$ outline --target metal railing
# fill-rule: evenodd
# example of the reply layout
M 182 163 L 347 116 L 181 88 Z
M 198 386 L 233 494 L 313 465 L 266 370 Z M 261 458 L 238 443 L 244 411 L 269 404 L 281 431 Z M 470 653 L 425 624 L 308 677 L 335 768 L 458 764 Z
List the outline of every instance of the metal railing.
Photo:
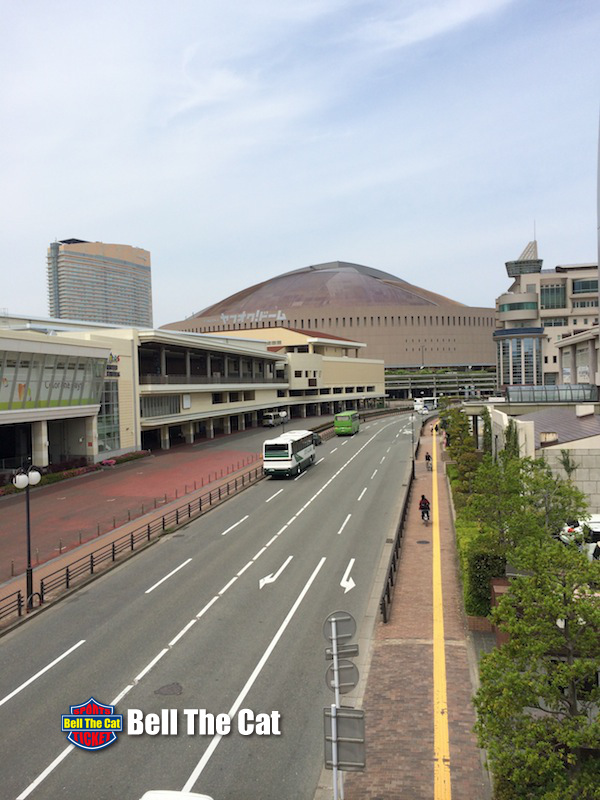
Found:
M 411 496 L 413 476 L 411 471 L 408 477 L 408 482 L 397 529 L 389 561 L 383 590 L 381 596 L 379 606 L 384 624 L 389 621 L 389 610 L 391 606 L 396 582 L 396 575 L 399 563 L 405 523 Z
M 5 596 L 0 602 L 0 620 L 13 615 L 16 613 L 20 618 L 22 616 L 25 605 L 25 599 L 23 593 L 19 590 L 9 595 Z
M 83 578 L 93 575 L 119 560 L 123 556 L 132 552 L 174 528 L 199 516 L 210 508 L 262 478 L 264 474 L 262 465 L 253 469 L 167 512 L 160 517 L 130 532 L 125 534 L 56 570 L 44 576 L 40 581 L 40 588 L 37 596 L 41 606 L 53 595 L 70 589 Z M 17 591 L 0 599 L 0 619 L 16 614 L 22 617 L 26 599 L 21 591 Z

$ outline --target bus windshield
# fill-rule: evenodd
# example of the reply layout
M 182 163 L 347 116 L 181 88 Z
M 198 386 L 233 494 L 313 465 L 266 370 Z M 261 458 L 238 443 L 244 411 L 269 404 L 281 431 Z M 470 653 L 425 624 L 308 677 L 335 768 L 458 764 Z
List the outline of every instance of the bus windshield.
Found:
M 289 443 L 274 443 L 265 443 L 264 448 L 264 458 L 269 458 L 288 457 L 289 451 Z

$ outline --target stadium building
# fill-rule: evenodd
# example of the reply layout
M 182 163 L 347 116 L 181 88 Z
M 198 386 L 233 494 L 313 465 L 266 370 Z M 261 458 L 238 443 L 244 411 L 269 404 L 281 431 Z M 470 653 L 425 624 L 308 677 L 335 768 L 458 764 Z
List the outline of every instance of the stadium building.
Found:
M 388 368 L 436 368 L 493 367 L 495 360 L 493 333 L 495 328 L 494 309 L 468 306 L 412 284 L 386 272 L 357 264 L 335 261 L 291 271 L 245 289 L 183 320 L 165 325 L 166 329 L 202 333 L 283 327 L 291 329 L 312 331 L 365 343 L 362 357 L 383 360 Z

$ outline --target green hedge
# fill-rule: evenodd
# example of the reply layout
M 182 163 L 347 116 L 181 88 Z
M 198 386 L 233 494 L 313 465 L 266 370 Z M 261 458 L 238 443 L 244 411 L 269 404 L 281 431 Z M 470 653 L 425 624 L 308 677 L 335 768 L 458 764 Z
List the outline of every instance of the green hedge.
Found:
M 467 521 L 458 516 L 455 523 L 457 544 L 461 573 L 465 610 L 468 615 L 479 616 L 487 616 L 491 609 L 491 591 L 490 582 L 491 578 L 504 576 L 505 564 L 505 559 L 492 553 L 485 549 L 480 539 L 481 535 L 477 523 Z

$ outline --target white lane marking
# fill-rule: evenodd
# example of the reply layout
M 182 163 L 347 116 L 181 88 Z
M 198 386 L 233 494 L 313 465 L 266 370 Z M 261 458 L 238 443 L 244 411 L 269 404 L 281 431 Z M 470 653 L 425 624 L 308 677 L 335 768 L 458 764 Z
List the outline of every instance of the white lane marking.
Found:
M 200 619 L 210 608 L 219 598 L 218 594 L 210 600 L 196 616 L 196 619 Z
M 124 688 L 110 703 L 110 705 L 117 705 L 128 693 L 133 687 L 133 684 L 130 684 Z
M 391 448 L 392 447 L 388 447 L 386 451 L 386 453 L 389 453 Z
M 358 503 L 360 501 L 366 492 L 367 491 L 367 487 L 365 487 L 357 499 Z
M 340 529 L 339 529 L 337 533 L 338 535 L 341 534 L 351 517 L 353 515 L 349 514 L 348 514 L 345 520 Z
M 233 718 L 237 713 L 256 680 L 267 662 L 286 629 L 296 613 L 301 603 L 325 562 L 327 558 L 323 557 L 317 566 L 266 650 L 230 710 L 229 717 Z M 190 792 L 209 761 L 223 737 L 217 733 L 213 738 L 209 746 L 191 774 L 182 791 Z
M 267 548 L 274 542 L 275 542 L 278 537 L 279 533 L 278 533 L 274 535 L 265 546 L 265 548 Z
M 301 472 L 292 480 L 296 481 L 302 477 L 306 474 L 305 472 Z
M 24 791 L 17 797 L 17 800 L 25 800 L 34 789 L 58 766 L 71 751 L 75 749 L 75 745 L 69 745 Z
M 149 594 L 156 588 L 185 566 L 190 562 L 191 562 L 192 558 L 190 557 L 185 561 L 161 579 L 147 590 L 146 589 L 145 594 Z
M 378 471 L 379 470 L 375 469 L 371 477 L 371 481 L 374 478 Z
M 262 589 L 265 584 L 269 584 L 275 582 L 285 569 L 289 563 L 293 558 L 293 556 L 289 556 L 287 559 L 275 574 L 272 573 L 259 580 L 259 589 Z
M 223 536 L 227 534 L 229 532 L 234 529 L 248 519 L 249 515 L 247 515 L 224 531 L 221 535 Z
M 343 446 L 347 444 L 349 442 L 345 441 L 341 443 L 341 446 Z
M 383 456 L 380 462 L 380 464 L 382 464 L 386 457 L 384 456 Z
M 329 452 L 334 453 L 338 448 L 336 447 L 334 448 Z
M 350 576 L 350 573 L 355 562 L 355 558 L 352 558 L 349 563 L 340 584 L 344 590 L 344 594 L 351 590 L 356 585 L 354 581 Z
M 32 683 L 38 678 L 57 664 L 66 657 L 83 644 L 87 640 L 81 640 L 35 674 L 6 696 L 0 701 L 0 707 Z
M 134 684 L 138 683 L 153 667 L 167 652 L 169 652 L 168 648 L 165 648 L 159 652 L 155 658 L 151 660 L 147 666 L 134 678 Z
M 257 554 L 254 556 L 252 560 L 253 562 L 257 560 L 267 548 L 265 546 L 259 550 Z
M 283 487 L 264 502 L 268 503 L 282 492 L 283 492 Z
M 193 618 L 168 644 L 169 648 L 173 647 L 179 639 L 183 637 L 193 625 L 197 623 L 197 618 Z
M 237 573 L 237 577 L 239 577 L 252 565 L 253 561 L 251 560 Z
M 218 593 L 218 595 L 221 596 L 226 592 L 235 581 L 237 581 L 237 576 L 236 574 Z
M 325 458 L 323 457 L 317 461 L 316 464 L 318 464 L 325 460 Z

